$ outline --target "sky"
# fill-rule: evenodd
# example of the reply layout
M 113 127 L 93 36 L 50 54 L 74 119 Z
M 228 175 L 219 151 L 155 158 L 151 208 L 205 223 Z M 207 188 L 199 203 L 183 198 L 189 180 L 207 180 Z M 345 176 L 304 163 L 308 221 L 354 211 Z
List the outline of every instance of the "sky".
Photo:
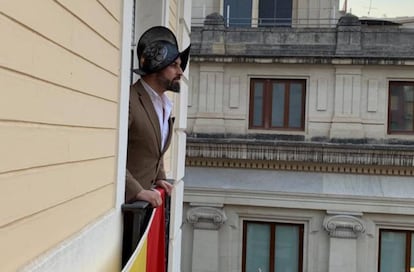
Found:
M 388 18 L 395 17 L 410 16 L 414 17 L 414 0 L 347 0 L 347 8 L 349 12 L 359 17 L 367 17 Z M 345 0 L 340 0 L 340 9 L 342 9 Z

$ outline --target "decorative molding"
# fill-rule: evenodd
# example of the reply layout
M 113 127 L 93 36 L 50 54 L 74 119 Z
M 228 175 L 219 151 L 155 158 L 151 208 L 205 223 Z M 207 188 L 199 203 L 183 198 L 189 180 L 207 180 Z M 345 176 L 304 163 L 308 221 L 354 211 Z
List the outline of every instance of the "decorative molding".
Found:
M 213 139 L 204 140 L 188 139 L 186 147 L 186 165 L 200 167 L 243 168 L 317 172 L 363 174 L 403 176 L 414 176 L 414 151 L 412 147 L 363 145 L 314 143 L 310 144 L 301 142 L 278 143 L 272 142 L 251 142 L 238 140 L 223 142 Z
M 358 69 L 358 74 L 347 74 L 348 71 L 342 71 L 345 69 L 339 69 L 341 70 L 336 72 L 335 81 L 335 90 L 334 113 L 334 117 L 343 117 L 360 118 L 361 85 L 362 69 Z M 355 69 L 350 69 L 349 73 L 353 73 Z M 341 123 L 340 126 L 344 126 Z
M 193 167 L 207 167 L 230 168 L 266 169 L 288 171 L 322 172 L 327 173 L 365 174 L 372 175 L 406 176 L 414 176 L 414 171 L 413 167 L 392 167 L 386 166 L 364 165 L 329 164 L 315 163 L 292 162 L 286 161 L 243 160 L 221 159 L 204 158 L 200 157 L 196 158 L 192 157 L 186 157 L 186 166 Z
M 223 71 L 201 71 L 199 81 L 200 79 L 200 85 L 198 97 L 198 104 L 199 112 L 218 113 L 222 112 L 223 104 L 222 98 L 223 88 Z
M 188 210 L 187 215 L 187 221 L 192 224 L 194 228 L 201 229 L 210 229 L 217 230 L 227 221 L 227 217 L 225 213 L 222 209 L 211 207 L 196 207 Z
M 357 238 L 360 234 L 365 232 L 365 226 L 363 221 L 359 218 L 355 216 L 349 215 L 339 214 L 341 215 L 326 216 L 323 222 L 324 227 L 331 237 L 340 238 L 344 238 L 353 239 Z

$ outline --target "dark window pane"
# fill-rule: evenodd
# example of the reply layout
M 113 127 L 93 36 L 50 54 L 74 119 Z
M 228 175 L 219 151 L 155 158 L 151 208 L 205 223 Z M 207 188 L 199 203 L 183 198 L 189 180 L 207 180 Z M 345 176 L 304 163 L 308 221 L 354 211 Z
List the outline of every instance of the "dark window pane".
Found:
M 414 131 L 414 124 L 413 120 L 414 110 L 414 84 L 410 84 L 394 83 L 390 83 L 390 101 L 389 105 L 390 117 L 390 121 L 389 123 L 391 131 L 412 132 Z
M 259 26 L 274 26 L 275 24 L 275 16 L 276 18 L 275 9 L 275 0 L 262 0 L 260 1 L 259 2 Z
M 300 128 L 302 125 L 302 85 L 297 83 L 293 83 L 290 85 L 289 114 L 289 122 L 288 126 L 291 128 Z
M 275 254 L 275 261 L 276 271 L 291 272 L 297 272 L 299 263 L 299 226 L 288 226 L 278 225 L 276 228 L 275 243 L 276 247 Z
M 413 124 L 414 104 L 414 86 L 404 86 L 403 92 L 404 94 L 404 107 L 403 105 L 404 111 L 404 120 L 405 130 L 409 131 L 413 131 Z
M 273 84 L 272 95 L 272 117 L 271 126 L 274 127 L 283 127 L 284 125 L 284 112 L 285 88 L 285 84 L 281 83 L 275 83 Z
M 263 126 L 263 112 L 264 94 L 263 83 L 259 82 L 258 82 L 254 84 L 254 89 L 253 94 L 254 92 L 253 99 L 253 126 Z
M 251 27 L 252 5 L 252 0 L 224 0 L 224 9 L 223 13 L 225 20 L 226 24 L 229 23 L 229 26 L 236 27 Z
M 244 223 L 243 244 L 243 272 L 266 272 L 299 272 L 302 268 L 302 256 L 303 252 L 301 247 L 303 242 L 303 225 L 283 224 L 264 222 L 248 222 Z
M 406 236 L 405 232 L 383 231 L 381 233 L 381 243 L 380 266 L 380 272 L 405 272 L 405 264 Z
M 292 0 L 279 0 L 277 1 L 276 18 L 278 19 L 277 22 L 278 25 L 289 26 L 291 25 L 292 11 Z
M 272 26 L 291 26 L 292 10 L 292 0 L 259 0 L 259 27 Z
M 247 226 L 246 252 L 246 271 L 256 271 L 269 272 L 269 261 L 270 239 L 270 225 L 266 224 L 249 223 Z
M 411 235 L 411 249 L 410 264 L 410 271 L 414 271 L 414 233 L 412 234 Z
M 305 80 L 274 79 L 252 79 L 251 84 L 249 116 L 249 129 L 282 129 L 303 130 L 304 126 L 304 115 L 305 111 L 304 107 L 305 95 Z

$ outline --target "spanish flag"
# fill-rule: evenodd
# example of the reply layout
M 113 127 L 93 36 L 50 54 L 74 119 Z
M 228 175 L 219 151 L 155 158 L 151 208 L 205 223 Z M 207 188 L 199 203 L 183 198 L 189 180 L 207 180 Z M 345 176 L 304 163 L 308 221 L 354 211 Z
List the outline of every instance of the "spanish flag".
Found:
M 137 247 L 125 266 L 121 272 L 165 272 L 166 265 L 165 258 L 165 210 L 164 205 L 162 205 L 153 210 L 152 214 L 147 227 Z M 163 189 L 157 189 L 161 194 L 162 199 L 164 204 L 165 198 L 165 193 Z

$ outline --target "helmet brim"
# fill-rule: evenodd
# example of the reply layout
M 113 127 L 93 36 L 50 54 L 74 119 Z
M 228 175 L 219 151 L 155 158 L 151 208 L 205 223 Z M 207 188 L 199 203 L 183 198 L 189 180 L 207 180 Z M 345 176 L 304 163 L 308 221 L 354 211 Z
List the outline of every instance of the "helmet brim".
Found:
M 175 58 L 170 62 L 166 62 L 163 66 L 158 69 L 147 71 L 141 68 L 133 69 L 133 72 L 141 76 L 142 76 L 154 73 L 159 71 L 163 69 L 172 63 L 179 57 L 180 57 L 181 63 L 180 65 L 183 72 L 186 69 L 189 59 L 191 45 L 189 45 L 186 49 L 178 54 L 177 58 Z

